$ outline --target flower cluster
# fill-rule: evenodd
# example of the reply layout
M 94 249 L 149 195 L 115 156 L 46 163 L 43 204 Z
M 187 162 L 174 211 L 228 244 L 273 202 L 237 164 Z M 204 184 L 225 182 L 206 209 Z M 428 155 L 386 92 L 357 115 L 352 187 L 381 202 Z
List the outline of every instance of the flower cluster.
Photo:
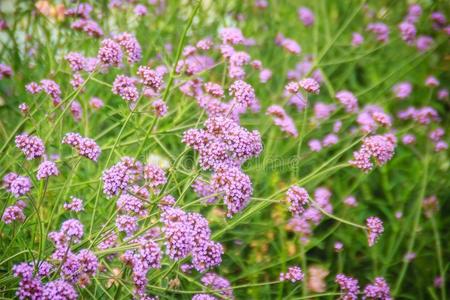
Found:
M 289 267 L 287 272 L 285 273 L 280 273 L 280 275 L 279 277 L 280 281 L 291 281 L 292 283 L 303 280 L 304 275 L 301 269 L 297 266 L 292 266 L 294 267 Z
M 384 231 L 383 222 L 377 217 L 368 217 L 366 221 L 367 230 L 368 234 L 368 243 L 369 247 L 371 247 L 375 244 L 379 237 L 383 232 Z
M 337 275 L 336 276 L 335 281 L 339 286 L 343 294 L 341 299 L 346 300 L 357 300 L 358 298 L 359 288 L 359 284 L 358 280 L 349 276 L 347 276 L 343 274 L 339 274 Z
M 78 154 L 87 158 L 97 163 L 97 161 L 101 153 L 101 149 L 94 140 L 86 137 L 82 137 L 79 133 L 68 133 L 63 137 L 62 143 L 70 146 L 77 150 Z
M 45 147 L 43 141 L 38 137 L 33 135 L 29 135 L 25 133 L 18 135 L 15 137 L 15 141 L 16 147 L 20 149 L 25 155 L 27 160 L 31 160 L 37 158 L 39 158 L 43 156 L 45 152 Z
M 393 156 L 396 145 L 396 141 L 395 137 L 391 134 L 386 134 L 384 135 L 376 135 L 368 137 L 364 139 L 361 148 L 353 153 L 354 158 L 349 163 L 354 166 L 366 172 L 371 171 L 374 167 L 374 163 L 371 161 L 374 160 L 376 164 L 381 166 L 387 163 Z
M 273 117 L 274 124 L 281 128 L 280 129 L 293 137 L 297 137 L 298 136 L 298 132 L 294 122 L 292 118 L 286 113 L 282 106 L 276 105 L 271 105 L 267 110 L 266 114 Z
M 223 249 L 222 245 L 211 240 L 211 232 L 209 228 L 208 221 L 198 213 L 187 213 L 180 209 L 169 206 L 165 206 L 161 215 L 161 220 L 163 224 L 163 232 L 165 236 L 166 251 L 168 256 L 174 260 L 179 260 L 184 258 L 191 254 L 192 256 L 192 264 L 197 271 L 203 272 L 212 267 L 219 265 L 222 261 L 221 257 L 223 253 Z

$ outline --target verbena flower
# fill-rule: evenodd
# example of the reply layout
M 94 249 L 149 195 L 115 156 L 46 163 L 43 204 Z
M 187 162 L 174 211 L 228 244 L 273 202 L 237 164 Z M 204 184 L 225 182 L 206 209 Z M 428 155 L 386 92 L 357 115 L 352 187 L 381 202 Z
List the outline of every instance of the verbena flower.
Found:
M 27 160 L 30 160 L 41 157 L 44 155 L 45 151 L 45 147 L 43 141 L 38 137 L 33 135 L 29 135 L 25 133 L 18 135 L 15 137 L 15 141 L 16 147 L 20 149 L 25 155 Z
M 287 272 L 285 273 L 280 273 L 280 281 L 290 281 L 293 283 L 298 281 L 302 281 L 304 277 L 304 275 L 300 267 L 296 266 L 291 266 L 293 267 L 289 267 Z
M 390 289 L 384 278 L 380 277 L 377 277 L 372 284 L 368 284 L 364 289 L 363 294 L 363 299 L 371 299 L 376 300 L 374 299 L 385 300 L 389 300 L 393 298 L 391 298 Z
M 371 217 L 367 218 L 366 223 L 368 234 L 368 241 L 369 247 L 373 246 L 376 242 L 381 234 L 382 234 L 384 230 L 383 223 L 378 217 Z
M 290 205 L 289 210 L 290 211 L 295 215 L 301 215 L 305 210 L 306 205 L 308 204 L 309 196 L 308 192 L 303 188 L 295 185 L 293 185 L 288 189 L 287 194 L 287 199 Z
M 57 176 L 59 175 L 59 171 L 56 165 L 57 164 L 52 161 L 51 161 L 45 160 L 47 161 L 44 161 L 39 165 L 38 170 L 36 177 L 40 180 L 45 179 L 51 176 Z
M 340 289 L 343 294 L 340 299 L 347 300 L 357 300 L 358 298 L 359 288 L 359 284 L 358 280 L 349 276 L 347 276 L 343 274 L 338 274 L 337 276 L 336 274 L 335 282 L 339 285 Z
M 97 161 L 101 153 L 101 149 L 94 140 L 86 137 L 83 137 L 77 133 L 68 133 L 63 137 L 62 143 L 69 145 L 76 149 L 79 155 L 83 156 L 95 162 Z

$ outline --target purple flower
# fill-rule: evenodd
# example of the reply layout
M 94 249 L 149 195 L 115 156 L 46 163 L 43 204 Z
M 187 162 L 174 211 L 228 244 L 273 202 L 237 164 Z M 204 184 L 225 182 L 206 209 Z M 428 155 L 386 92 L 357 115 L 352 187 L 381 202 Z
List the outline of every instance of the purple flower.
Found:
M 125 100 L 130 102 L 134 102 L 138 99 L 139 95 L 139 94 L 138 90 L 135 84 L 136 80 L 130 77 L 128 77 L 124 75 L 118 75 L 115 79 L 113 83 L 112 91 L 115 95 L 119 95 L 121 97 Z
M 355 207 L 359 204 L 358 203 L 355 197 L 353 196 L 349 196 L 344 199 L 344 204 L 350 207 Z
M 402 143 L 406 145 L 412 144 L 415 143 L 416 139 L 415 135 L 411 134 L 405 134 L 402 138 Z
M 39 93 L 42 89 L 42 88 L 39 84 L 35 82 L 31 82 L 25 86 L 26 91 L 31 94 L 35 94 Z
M 389 38 L 389 32 L 390 32 L 389 28 L 386 24 L 379 22 L 377 23 L 372 23 L 368 24 L 367 29 L 367 31 L 371 32 L 374 34 L 375 34 L 377 40 L 384 43 L 388 42 Z
M 168 110 L 166 103 L 163 100 L 159 99 L 152 102 L 152 106 L 155 114 L 157 117 L 162 117 L 166 115 Z
M 160 73 L 157 72 L 145 66 L 140 66 L 137 73 L 141 79 L 142 84 L 146 86 L 147 87 L 152 88 L 155 92 L 159 91 L 163 83 L 163 79 Z
M 310 93 L 315 94 L 319 94 L 320 90 L 320 86 L 318 82 L 315 79 L 311 78 L 306 78 L 299 81 L 299 86 L 307 92 Z
M 366 172 L 372 170 L 374 166 L 371 160 L 374 159 L 378 165 L 382 166 L 393 157 L 396 144 L 395 140 L 392 135 L 388 134 L 384 135 L 376 135 L 368 137 L 363 140 L 363 144 L 359 150 L 353 153 L 354 155 L 354 159 L 350 161 L 350 164 Z
M 435 145 L 434 151 L 436 152 L 440 152 L 448 149 L 448 144 L 446 142 L 442 141 L 438 141 Z
M 43 156 L 45 152 L 45 147 L 43 141 L 38 137 L 24 133 L 19 135 L 15 136 L 15 141 L 16 147 L 20 149 L 25 155 L 27 160 L 31 160 Z
M 148 164 L 144 166 L 144 178 L 147 182 L 150 187 L 154 189 L 157 188 L 162 185 L 166 184 L 167 180 L 164 170 L 157 166 L 152 164 Z
M 393 86 L 392 90 L 396 97 L 397 98 L 401 100 L 405 99 L 409 97 L 412 91 L 412 84 L 409 82 L 400 82 Z
M 196 270 L 200 272 L 203 272 L 210 268 L 221 264 L 222 260 L 222 256 L 224 252 L 222 245 L 216 242 L 208 241 L 196 246 L 195 246 L 192 252 L 193 257 L 192 262 Z
M 332 113 L 336 110 L 336 106 L 333 104 L 326 104 L 322 102 L 316 102 L 314 106 L 314 115 L 316 119 L 321 120 L 325 120 L 329 118 Z
M 251 198 L 253 191 L 252 184 L 248 175 L 245 174 L 239 167 L 235 167 L 224 165 L 223 167 L 217 168 L 212 177 L 212 184 L 215 190 L 223 195 L 224 201 L 228 209 L 227 216 L 229 217 L 242 210 L 247 206 Z
M 418 4 L 411 4 L 408 9 L 408 13 L 405 19 L 406 22 L 415 23 L 417 22 L 420 17 L 422 13 L 422 9 L 420 5 Z
M 306 26 L 310 26 L 314 24 L 314 16 L 313 12 L 309 9 L 305 7 L 300 7 L 298 10 L 298 16 L 301 22 Z
M 69 203 L 64 203 L 64 209 L 76 212 L 79 212 L 84 210 L 83 205 L 83 200 L 80 199 L 75 197 L 71 196 L 71 202 Z
M 125 193 L 121 195 L 117 201 L 117 207 L 122 211 L 128 214 L 136 214 L 142 216 L 146 216 L 147 212 L 144 206 L 144 202 L 140 199 L 132 195 Z
M 69 219 L 62 223 L 60 232 L 62 233 L 72 241 L 75 243 L 79 242 L 83 235 L 83 225 L 79 220 L 75 219 Z
M 296 266 L 291 266 L 293 267 L 289 267 L 287 272 L 285 273 L 280 273 L 279 279 L 281 280 L 279 281 L 290 281 L 293 283 L 297 282 L 298 281 L 302 281 L 304 277 L 304 275 L 300 267 Z
M 364 292 L 363 300 L 367 299 L 390 300 L 392 299 L 390 293 L 390 289 L 384 278 L 380 277 L 376 277 L 373 283 L 374 284 L 368 284 L 364 289 L 363 294 Z
M 421 52 L 425 52 L 427 51 L 433 46 L 434 40 L 432 37 L 428 36 L 420 35 L 416 40 L 416 46 L 417 50 Z
M 55 81 L 47 79 L 44 79 L 40 81 L 40 86 L 44 92 L 52 98 L 53 104 L 54 106 L 58 106 L 61 102 L 61 91 L 59 86 Z
M 449 94 L 448 89 L 444 88 L 443 88 L 439 90 L 437 95 L 437 99 L 442 101 L 447 99 L 449 98 Z
M 99 49 L 97 57 L 100 62 L 108 66 L 113 65 L 113 66 L 117 66 L 121 63 L 122 59 L 122 51 L 119 44 L 114 41 L 110 39 L 106 39 L 104 40 L 103 40 Z
M 9 191 L 17 198 L 26 194 L 31 190 L 32 186 L 32 184 L 30 178 L 25 176 L 17 176 L 11 183 L 9 187 Z
M 39 180 L 45 179 L 51 176 L 58 176 L 59 174 L 58 168 L 57 168 L 56 164 L 52 161 L 44 161 L 39 165 L 38 170 L 36 178 Z
M 219 294 L 221 294 L 226 297 L 224 298 L 234 299 L 233 292 L 232 288 L 229 281 L 226 279 L 214 273 L 210 272 L 208 273 L 207 273 L 201 278 L 201 282 L 207 287 L 214 290 L 220 290 Z
M 328 147 L 337 144 L 339 140 L 338 136 L 332 133 L 326 135 L 323 140 L 322 143 L 323 147 Z
M 435 87 L 439 86 L 440 83 L 438 79 L 434 76 L 431 75 L 427 77 L 425 81 L 425 85 L 428 87 Z
M 195 294 L 192 298 L 192 300 L 216 300 L 219 299 L 215 297 L 207 294 Z
M 337 274 L 339 275 L 336 275 L 335 281 L 339 286 L 341 290 L 342 295 L 341 299 L 346 300 L 357 300 L 358 298 L 359 288 L 359 284 L 358 280 L 346 275 L 342 274 Z
M 118 215 L 116 218 L 116 224 L 118 231 L 123 232 L 125 232 L 127 236 L 131 236 L 132 234 L 138 230 L 138 223 L 137 225 L 138 220 L 137 217 L 133 216 L 125 215 Z
M 321 141 L 317 139 L 313 139 L 308 142 L 308 146 L 312 152 L 317 152 L 321 151 L 322 147 Z
M 431 14 L 430 19 L 432 20 L 433 24 L 433 28 L 437 30 L 441 29 L 446 26 L 447 22 L 445 15 L 441 12 L 440 11 L 436 11 Z
M 101 153 L 101 149 L 94 140 L 86 137 L 82 137 L 82 136 L 76 133 L 67 133 L 64 137 L 62 141 L 63 144 L 67 144 L 73 147 L 77 150 L 78 154 L 87 158 L 95 162 L 97 161 Z
M 130 183 L 132 179 L 132 175 L 128 166 L 124 162 L 119 162 L 108 169 L 104 170 L 102 175 L 103 187 L 103 191 L 106 196 L 110 198 L 111 197 L 126 189 Z
M 16 204 L 6 207 L 5 209 L 2 216 L 2 221 L 6 224 L 10 224 L 15 221 L 20 222 L 24 222 L 26 218 L 26 217 L 23 211 L 24 207 L 21 205 Z
M 364 41 L 364 37 L 359 33 L 357 32 L 353 32 L 352 35 L 352 42 L 351 42 L 353 47 L 357 47 L 361 45 Z
M 69 64 L 71 69 L 75 72 L 83 70 L 86 62 L 85 59 L 85 57 L 81 54 L 77 52 L 69 52 L 65 57 Z
M 229 89 L 230 95 L 234 97 L 233 99 L 240 105 L 244 107 L 248 107 L 252 105 L 255 101 L 255 92 L 252 86 L 249 84 L 241 80 L 237 80 L 231 85 Z
M 229 44 L 234 45 L 243 43 L 245 39 L 240 29 L 231 27 L 229 27 L 221 29 L 219 33 L 223 44 Z
M 259 78 L 261 83 L 265 83 L 270 80 L 270 79 L 272 76 L 272 71 L 269 69 L 262 69 L 259 74 Z
M 96 110 L 102 108 L 104 105 L 103 101 L 100 98 L 94 97 L 93 96 L 89 102 L 89 105 L 94 109 Z
M 167 208 L 162 215 L 161 218 L 164 225 L 162 230 L 165 236 L 166 252 L 169 257 L 174 260 L 179 260 L 184 258 L 188 255 L 192 248 L 191 239 L 191 235 L 189 223 L 187 223 L 187 217 L 185 212 L 180 209 L 176 208 Z
M 398 27 L 400 31 L 402 38 L 407 44 L 411 44 L 414 42 L 416 35 L 416 30 L 415 26 L 411 23 L 407 22 L 401 22 Z
M 354 94 L 349 91 L 345 90 L 344 90 L 337 92 L 335 96 L 338 101 L 343 105 L 344 105 L 346 112 L 348 112 L 352 113 L 357 111 L 358 109 L 358 100 Z
M 290 53 L 297 55 L 299 55 L 301 52 L 301 47 L 295 40 L 283 37 L 283 38 L 280 45 Z
M 141 4 L 137 4 L 134 9 L 134 13 L 138 16 L 146 16 L 148 13 L 147 7 Z
M 298 132 L 295 126 L 295 124 L 291 117 L 289 116 L 281 106 L 277 105 L 271 105 L 267 110 L 266 114 L 272 116 L 275 124 L 276 125 L 281 128 L 281 130 L 285 132 L 294 137 L 298 137 Z
M 375 217 L 371 217 L 367 218 L 366 223 L 368 234 L 368 241 L 369 247 L 371 247 L 375 244 L 379 237 L 383 232 L 384 230 L 383 223 L 379 218 Z
M 59 279 L 57 280 L 48 282 L 43 288 L 42 295 L 44 300 L 45 299 L 59 299 L 74 300 L 78 299 L 78 295 L 76 291 L 72 285 L 66 281 L 62 280 L 63 279 Z
M 287 199 L 290 204 L 289 211 L 290 211 L 295 215 L 301 215 L 304 211 L 309 199 L 309 195 L 307 191 L 305 189 L 295 185 L 293 185 L 288 189 L 287 194 Z

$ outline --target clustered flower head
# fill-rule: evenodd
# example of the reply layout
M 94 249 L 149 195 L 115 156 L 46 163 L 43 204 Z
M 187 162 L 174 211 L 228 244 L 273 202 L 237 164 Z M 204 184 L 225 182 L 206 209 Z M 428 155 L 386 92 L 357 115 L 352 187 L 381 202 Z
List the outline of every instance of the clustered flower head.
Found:
M 211 232 L 209 228 L 208 221 L 198 213 L 187 213 L 178 208 L 170 206 L 164 206 L 161 216 L 161 220 L 163 224 L 162 230 L 165 236 L 166 251 L 168 256 L 174 260 L 180 260 L 186 257 L 190 254 L 192 255 L 192 264 L 197 271 L 203 272 L 212 267 L 219 265 L 222 260 L 223 249 L 222 245 L 211 240 Z
M 320 86 L 318 82 L 315 79 L 311 78 L 306 78 L 304 79 L 303 79 L 298 82 L 299 86 L 307 92 L 310 93 L 315 94 L 319 94 L 320 90 Z
M 137 81 L 133 78 L 123 75 L 117 75 L 113 83 L 112 92 L 116 95 L 118 95 L 128 102 L 136 102 L 139 97 L 139 92 L 135 84 L 136 82 Z
M 304 210 L 304 211 L 301 215 L 297 214 L 295 215 L 288 221 L 287 228 L 289 230 L 300 234 L 300 241 L 305 244 L 308 243 L 310 237 L 312 233 L 313 227 L 319 224 L 323 218 L 323 215 L 319 208 L 324 211 L 328 213 L 332 213 L 333 209 L 330 199 L 332 195 L 330 190 L 324 187 L 318 187 L 314 192 L 314 204 Z
M 135 63 L 141 60 L 142 56 L 142 50 L 140 45 L 136 38 L 132 35 L 129 33 L 125 32 L 114 36 L 114 41 L 118 43 L 124 50 L 127 55 L 127 59 L 130 64 Z
M 403 110 L 398 112 L 397 115 L 399 119 L 404 120 L 412 120 L 422 125 L 427 125 L 433 122 L 437 122 L 441 120 L 440 119 L 438 112 L 433 108 L 429 106 L 427 106 L 419 108 L 415 108 L 411 106 Z
M 400 82 L 393 86 L 392 90 L 394 93 L 397 99 L 403 100 L 409 97 L 412 91 L 412 84 L 409 82 Z
M 335 281 L 339 286 L 343 294 L 340 299 L 347 300 L 357 300 L 358 298 L 359 288 L 359 284 L 358 280 L 349 276 L 347 276 L 343 274 L 340 274 L 336 275 Z
M 293 267 L 289 267 L 287 272 L 285 273 L 280 273 L 280 281 L 290 281 L 293 283 L 298 281 L 302 281 L 304 277 L 304 275 L 300 267 L 296 266 L 291 266 Z
M 16 147 L 20 149 L 25 155 L 27 160 L 30 160 L 41 157 L 44 155 L 45 151 L 45 147 L 43 141 L 38 137 L 33 135 L 29 135 L 25 133 L 18 135 L 15 137 L 15 141 Z
M 241 126 L 231 119 L 221 116 L 209 118 L 205 123 L 205 129 L 190 129 L 185 132 L 182 141 L 200 153 L 200 164 L 204 170 L 212 169 L 214 172 L 212 176 L 212 186 L 220 193 L 221 193 L 228 208 L 228 215 L 230 216 L 244 208 L 250 199 L 252 191 L 251 182 L 249 178 L 240 168 L 243 163 L 250 158 L 258 155 L 262 149 L 261 137 L 257 131 L 249 131 Z
M 344 90 L 337 92 L 335 96 L 338 101 L 345 107 L 346 112 L 352 113 L 357 111 L 358 109 L 358 100 L 354 94 L 349 91 L 345 90 Z
M 369 247 L 371 247 L 375 244 L 379 237 L 383 232 L 384 231 L 383 222 L 377 217 L 368 217 L 366 221 L 367 230 L 368 234 L 368 241 Z
M 104 40 L 103 40 L 99 49 L 97 57 L 99 61 L 105 65 L 110 66 L 117 66 L 121 63 L 123 54 L 119 44 L 114 41 L 111 39 L 106 39 Z
M 376 135 L 368 137 L 364 139 L 361 148 L 353 153 L 354 158 L 349 163 L 354 166 L 366 172 L 371 171 L 374 167 L 374 162 L 381 166 L 385 164 L 393 157 L 396 145 L 396 141 L 395 137 L 391 134 L 387 134 L 383 135 Z
M 206 274 L 201 278 L 201 282 L 208 288 L 214 290 L 219 290 L 219 293 L 227 299 L 234 299 L 233 291 L 231 285 L 229 281 L 223 277 L 222 277 L 215 273 L 210 272 Z
M 37 174 L 36 178 L 40 180 L 45 179 L 51 176 L 57 176 L 59 175 L 59 171 L 57 167 L 55 162 L 46 160 L 47 161 L 44 161 L 39 165 Z
M 64 206 L 64 209 L 75 212 L 79 212 L 84 210 L 83 205 L 83 200 L 80 199 L 73 196 L 71 196 L 71 202 L 67 203 L 64 203 L 63 208 Z
M 140 78 L 143 85 L 152 89 L 157 92 L 161 87 L 163 83 L 163 79 L 161 74 L 158 72 L 153 70 L 148 67 L 144 66 L 140 66 L 138 69 L 138 74 Z
M 375 36 L 377 41 L 384 43 L 388 42 L 389 38 L 389 34 L 390 32 L 389 28 L 386 24 L 379 22 L 377 23 L 372 23 L 368 24 L 367 29 L 367 31 L 372 32 Z
M 301 22 L 306 26 L 310 26 L 314 24 L 314 15 L 312 11 L 308 8 L 304 7 L 300 7 L 298 10 L 298 16 Z
M 7 191 L 11 193 L 17 198 L 18 198 L 25 195 L 30 191 L 32 187 L 32 183 L 30 178 L 26 176 L 21 176 L 15 173 L 11 172 L 10 172 L 3 177 L 3 186 Z
M 416 30 L 415 25 L 409 22 L 401 22 L 398 27 L 400 31 L 402 38 L 407 44 L 412 44 L 414 41 L 416 37 Z
M 86 137 L 82 137 L 79 133 L 68 133 L 63 137 L 62 143 L 69 145 L 75 149 L 79 155 L 83 156 L 97 163 L 97 161 L 101 153 L 101 149 L 94 140 Z
M 372 299 L 389 300 L 393 299 L 391 297 L 390 288 L 385 279 L 381 277 L 377 277 L 372 284 L 368 284 L 364 289 L 363 294 L 364 294 L 363 299 Z
M 290 204 L 289 211 L 290 211 L 295 215 L 301 215 L 305 210 L 305 206 L 308 204 L 309 196 L 308 192 L 303 188 L 293 185 L 288 189 L 287 194 L 287 199 Z
M 295 40 L 287 38 L 282 34 L 280 33 L 278 33 L 275 38 L 275 44 L 282 47 L 290 53 L 295 55 L 299 55 L 301 52 L 301 47 Z
M 20 200 L 13 205 L 6 207 L 3 213 L 2 217 L 2 221 L 6 224 L 10 224 L 15 221 L 20 222 L 24 222 L 26 218 L 26 217 L 23 211 L 26 206 L 25 202 L 24 202 Z
M 288 115 L 282 106 L 278 105 L 271 105 L 267 110 L 266 114 L 272 117 L 275 124 L 277 126 L 281 128 L 281 130 L 285 132 L 293 137 L 297 137 L 298 136 L 298 132 L 294 122 L 292 118 Z

